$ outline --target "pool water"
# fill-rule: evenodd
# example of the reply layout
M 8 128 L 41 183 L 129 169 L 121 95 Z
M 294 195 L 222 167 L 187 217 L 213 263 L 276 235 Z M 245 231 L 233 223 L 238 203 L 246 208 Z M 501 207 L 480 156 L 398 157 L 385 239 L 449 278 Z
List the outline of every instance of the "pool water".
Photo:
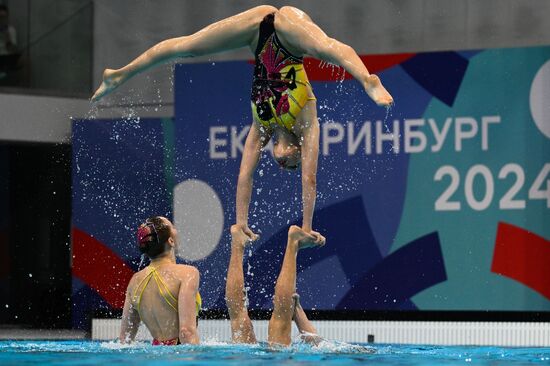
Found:
M 212 341 L 200 346 L 190 346 L 186 345 L 170 347 L 165 346 L 155 347 L 145 343 L 137 343 L 130 346 L 121 345 L 115 342 L 79 341 L 0 341 L 0 365 L 90 365 L 110 364 L 123 365 L 160 365 L 167 366 L 179 364 L 206 365 L 258 365 L 275 364 L 296 365 L 353 365 L 367 363 L 374 365 L 457 365 L 461 364 L 492 365 L 550 365 L 550 349 L 546 348 L 453 347 L 432 346 L 378 345 L 374 346 L 333 342 L 325 342 L 316 347 L 303 344 L 295 344 L 286 350 L 272 350 L 264 344 L 251 346 L 235 345 Z

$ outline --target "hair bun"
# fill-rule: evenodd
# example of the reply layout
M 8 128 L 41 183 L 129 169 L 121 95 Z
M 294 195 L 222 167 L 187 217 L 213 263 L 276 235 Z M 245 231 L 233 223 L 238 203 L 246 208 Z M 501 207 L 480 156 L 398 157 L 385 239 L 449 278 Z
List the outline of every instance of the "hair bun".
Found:
M 150 258 L 154 258 L 166 250 L 167 246 L 166 244 L 170 236 L 170 226 L 164 225 L 162 217 L 153 217 L 148 219 L 138 227 L 137 234 L 137 242 L 139 249 L 142 254 L 147 254 Z
M 142 226 L 138 228 L 137 235 L 138 245 L 141 247 L 139 248 L 147 246 L 152 240 L 153 242 L 153 237 L 152 239 L 153 234 L 150 227 L 148 226 Z

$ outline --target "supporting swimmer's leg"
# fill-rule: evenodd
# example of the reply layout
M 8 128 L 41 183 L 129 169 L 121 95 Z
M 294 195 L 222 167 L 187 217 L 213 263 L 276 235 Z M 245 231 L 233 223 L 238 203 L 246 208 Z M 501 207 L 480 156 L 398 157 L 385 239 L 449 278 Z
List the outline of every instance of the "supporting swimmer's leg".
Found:
M 297 226 L 293 226 L 289 229 L 287 246 L 280 273 L 276 283 L 273 303 L 274 307 L 272 316 L 269 322 L 268 335 L 268 342 L 271 344 L 290 345 L 291 341 L 291 323 L 294 316 L 295 304 L 295 300 L 293 297 L 296 291 L 296 262 L 298 251 L 302 249 L 324 245 L 324 238 L 320 239 L 316 241 L 317 238 L 305 232 Z
M 256 339 L 251 320 L 249 317 L 246 305 L 246 297 L 244 287 L 243 258 L 245 247 L 250 240 L 248 236 L 244 234 L 238 226 L 233 225 L 231 229 L 232 240 L 231 245 L 231 256 L 228 271 L 226 285 L 226 302 L 228 309 L 231 323 L 232 341 L 236 343 L 256 343 Z

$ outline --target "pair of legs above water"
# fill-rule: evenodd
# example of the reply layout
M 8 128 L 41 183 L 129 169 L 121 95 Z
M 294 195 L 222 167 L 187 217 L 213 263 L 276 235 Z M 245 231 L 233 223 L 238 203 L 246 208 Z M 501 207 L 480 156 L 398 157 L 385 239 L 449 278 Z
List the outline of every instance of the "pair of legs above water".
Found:
M 297 226 L 291 226 L 288 235 L 287 244 L 281 269 L 276 283 L 273 304 L 273 312 L 269 322 L 268 335 L 268 342 L 272 345 L 281 345 L 288 346 L 291 342 L 291 326 L 293 319 L 301 333 L 315 334 L 316 330 L 301 307 L 296 291 L 296 262 L 299 251 L 307 248 L 324 246 L 324 238 L 320 238 L 307 233 Z M 236 343 L 256 343 L 256 338 L 246 305 L 246 296 L 244 288 L 243 257 L 246 245 L 250 243 L 250 238 L 235 224 L 231 229 L 232 240 L 231 247 L 231 255 L 227 277 L 226 292 L 226 301 L 231 321 L 232 341 Z
M 285 6 L 280 9 L 266 5 L 256 7 L 214 23 L 191 35 L 173 38 L 162 41 L 149 49 L 125 66 L 116 70 L 106 69 L 103 76 L 103 82 L 92 97 L 95 102 L 112 91 L 132 77 L 150 68 L 177 58 L 186 58 L 213 54 L 234 49 L 248 47 L 254 52 L 258 42 L 258 27 L 267 14 L 275 14 L 275 27 L 279 38 L 285 47 L 295 55 L 300 57 L 306 54 L 310 55 L 318 59 L 344 67 L 352 76 L 360 82 L 369 96 L 379 105 L 387 106 L 393 102 L 391 95 L 387 92 L 376 75 L 371 75 L 356 53 L 353 48 L 337 40 L 327 36 L 320 27 L 316 25 L 306 13 L 294 7 Z

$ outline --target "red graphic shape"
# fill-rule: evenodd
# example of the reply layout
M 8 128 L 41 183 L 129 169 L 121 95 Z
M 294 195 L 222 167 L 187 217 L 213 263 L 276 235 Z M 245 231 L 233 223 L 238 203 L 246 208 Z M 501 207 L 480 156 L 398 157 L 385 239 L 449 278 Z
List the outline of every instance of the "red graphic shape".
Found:
M 124 262 L 110 249 L 105 245 L 85 232 L 73 227 L 72 234 L 73 263 L 72 270 L 73 275 L 78 278 L 97 292 L 108 304 L 114 308 L 122 308 L 124 304 L 126 288 L 130 280 L 134 273 L 132 269 Z
M 307 74 L 310 81 L 331 81 L 348 80 L 353 78 L 350 74 L 346 72 L 343 78 L 344 69 L 336 67 L 333 72 L 331 65 L 327 66 L 324 62 L 310 57 L 304 58 L 304 63 Z M 416 55 L 415 53 L 404 53 L 400 54 L 380 55 L 362 55 L 360 58 L 366 66 L 370 73 L 377 73 L 406 61 Z M 249 60 L 249 64 L 254 64 L 255 60 Z
M 342 79 L 342 73 L 344 73 L 344 69 L 342 68 L 338 71 L 332 71 L 331 66 L 320 67 L 324 62 L 309 57 L 304 59 L 304 63 L 307 74 L 310 81 L 330 81 L 347 80 L 353 78 L 347 71 Z M 370 73 L 377 73 L 391 67 L 399 64 L 416 55 L 413 53 L 404 53 L 402 54 L 380 55 L 364 55 L 359 56 Z
M 501 222 L 498 226 L 493 259 L 491 270 L 493 272 L 513 279 L 529 287 L 550 299 L 550 241 L 523 229 L 506 223 Z

